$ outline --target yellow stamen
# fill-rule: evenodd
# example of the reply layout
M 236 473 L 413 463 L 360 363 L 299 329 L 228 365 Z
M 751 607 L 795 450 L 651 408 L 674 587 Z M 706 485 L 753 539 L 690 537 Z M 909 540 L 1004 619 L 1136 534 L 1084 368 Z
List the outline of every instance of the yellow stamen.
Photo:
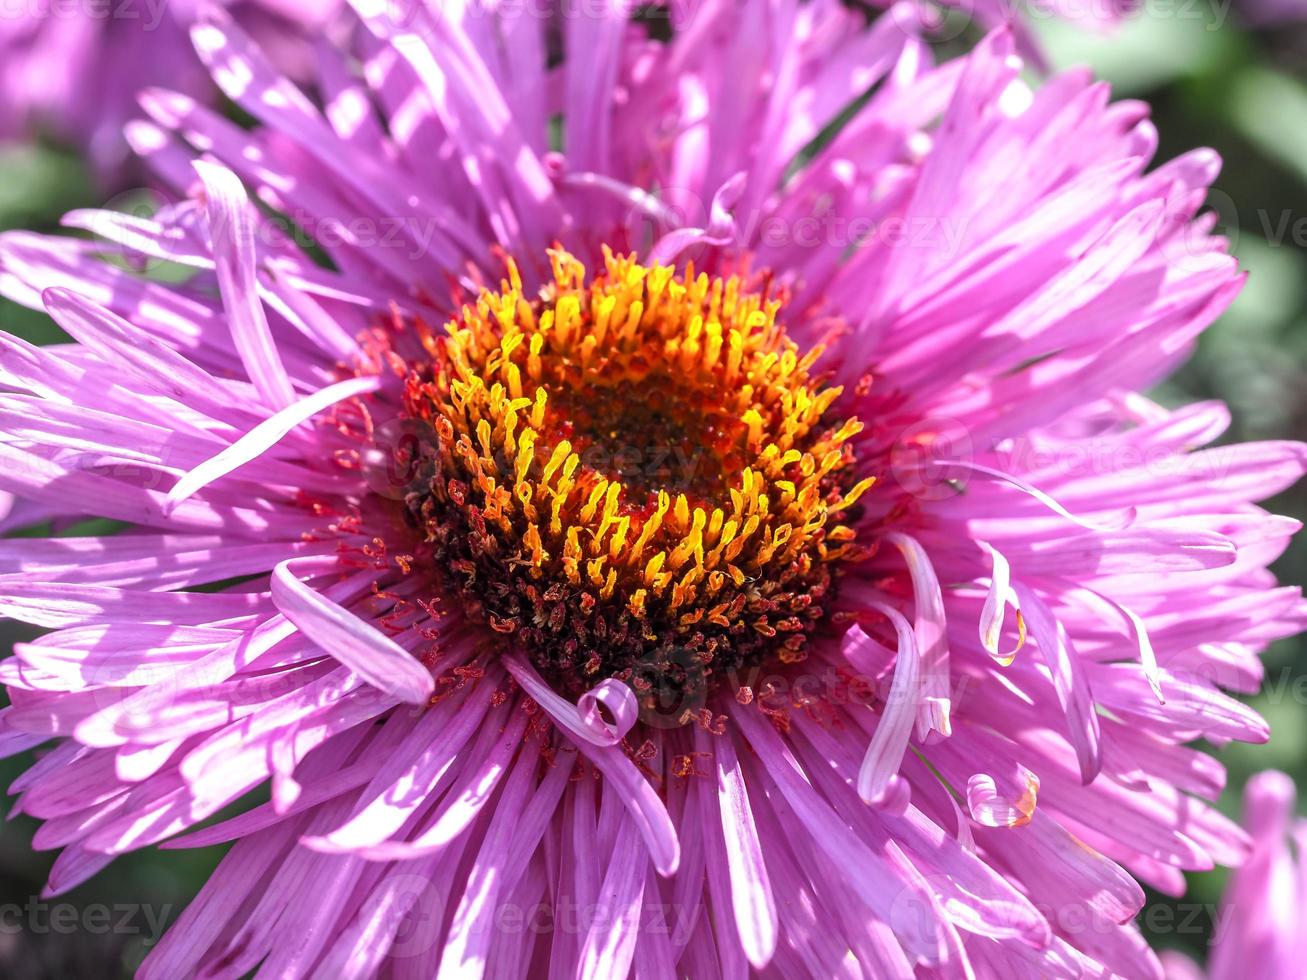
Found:
M 582 264 L 563 251 L 549 253 L 552 281 L 534 299 L 525 294 L 517 264 L 510 262 L 499 291 L 486 290 L 447 327 L 443 341 L 423 340 L 434 362 L 415 369 L 406 389 L 406 413 L 431 423 L 439 436 L 428 487 L 405 502 L 426 537 L 431 562 L 452 572 L 498 630 L 509 631 L 562 688 L 588 686 L 600 675 L 638 678 L 645 665 L 676 663 L 677 683 L 689 689 L 714 674 L 770 657 L 787 664 L 802 659 L 805 640 L 821 618 L 821 601 L 834 587 L 837 563 L 855 552 L 856 502 L 875 482 L 853 477 L 852 441 L 863 427 L 855 419 L 825 418 L 842 391 L 822 386 L 812 373 L 820 351 L 801 352 L 788 340 L 778 319 L 783 304 L 751 290 L 748 281 L 641 264 L 606 251 L 603 271 L 589 282 Z

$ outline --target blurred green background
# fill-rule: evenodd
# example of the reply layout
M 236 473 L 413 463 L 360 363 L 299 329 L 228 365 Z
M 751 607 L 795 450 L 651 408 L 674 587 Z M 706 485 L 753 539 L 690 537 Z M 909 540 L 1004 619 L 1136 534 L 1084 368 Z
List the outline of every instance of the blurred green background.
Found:
M 1307 437 L 1307 26 L 1250 29 L 1238 0 L 1229 8 L 1183 0 L 1153 0 L 1111 33 L 1097 36 L 1044 17 L 1035 26 L 1056 67 L 1087 63 L 1112 84 L 1117 98 L 1146 98 L 1161 135 L 1160 161 L 1202 144 L 1219 150 L 1226 163 L 1210 202 L 1249 277 L 1247 287 L 1229 312 L 1204 337 L 1194 360 L 1156 394 L 1167 404 L 1216 397 L 1230 404 L 1235 420 L 1228 441 Z M 0 920 L 0 976 L 9 979 L 129 976 L 156 930 L 138 909 L 127 928 L 65 935 L 52 926 L 37 934 L 16 932 Z M 1248 775 L 1265 768 L 1284 768 L 1307 787 L 1307 706 L 1283 694 L 1307 668 L 1307 644 L 1300 640 L 1278 644 L 1266 658 L 1267 692 L 1253 700 L 1272 725 L 1272 742 L 1261 746 L 1232 745 L 1218 751 L 1231 773 L 1224 809 L 1237 814 L 1239 792 Z M 222 854 L 216 851 L 129 854 L 62 900 L 85 910 L 103 905 L 118 923 L 127 904 L 148 903 L 155 921 L 172 922 Z M 0 149 L 0 227 L 54 230 L 60 214 L 72 208 L 105 204 L 72 154 L 53 147 Z M 1141 921 L 1156 945 L 1180 947 L 1200 955 L 1225 874 L 1194 874 L 1189 895 L 1179 903 L 1152 895 Z M 22 905 L 39 894 L 54 855 L 29 848 L 36 822 L 20 817 L 0 826 L 0 902 Z M 0 328 L 39 341 L 54 339 L 47 319 L 5 303 L 0 306 Z M 1299 585 L 1307 579 L 1307 536 L 1302 536 L 1276 567 L 1282 582 Z M 1301 485 L 1270 504 L 1270 508 L 1307 520 L 1307 487 Z M 0 761 L 0 786 L 9 784 L 31 761 L 22 758 Z M 23 636 L 20 629 L 0 622 L 0 648 Z M 113 206 L 130 208 L 132 199 L 117 197 Z

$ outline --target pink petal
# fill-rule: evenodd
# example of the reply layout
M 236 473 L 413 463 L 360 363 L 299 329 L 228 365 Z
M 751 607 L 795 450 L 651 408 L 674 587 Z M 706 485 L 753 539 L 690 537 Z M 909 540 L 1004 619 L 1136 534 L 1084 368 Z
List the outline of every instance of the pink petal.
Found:
M 212 248 L 221 292 L 233 339 L 247 373 L 267 405 L 279 411 L 294 401 L 294 391 L 275 343 L 260 299 L 256 268 L 255 224 L 250 202 L 238 177 L 224 166 L 197 160 L 194 167 L 205 188 Z
M 337 403 L 379 389 L 382 383 L 380 377 L 367 376 L 349 379 L 321 389 L 311 395 L 292 403 L 260 423 L 232 444 L 182 476 L 168 493 L 164 511 L 169 513 L 182 502 L 216 480 L 265 453 L 298 425 Z
M 278 609 L 310 639 L 370 684 L 408 703 L 426 704 L 435 689 L 431 672 L 413 656 L 376 628 L 330 599 L 301 582 L 292 571 L 293 558 L 278 565 L 272 575 L 272 598 Z

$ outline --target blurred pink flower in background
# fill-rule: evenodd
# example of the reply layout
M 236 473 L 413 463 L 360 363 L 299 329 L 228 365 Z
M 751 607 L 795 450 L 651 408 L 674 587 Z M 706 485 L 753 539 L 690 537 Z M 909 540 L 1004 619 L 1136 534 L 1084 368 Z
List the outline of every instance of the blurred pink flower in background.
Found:
M 97 177 L 109 187 L 121 180 L 131 156 L 122 128 L 138 112 L 137 93 L 150 86 L 161 85 L 198 97 L 216 96 L 216 89 L 195 54 L 186 31 L 198 5 L 190 0 L 11 0 L 0 11 L 0 141 L 27 140 L 42 134 L 72 145 L 85 154 Z M 338 0 L 233 0 L 227 5 L 240 22 L 262 40 L 282 67 L 303 78 L 311 34 L 321 31 L 340 9 Z
M 1171 952 L 1162 954 L 1168 980 L 1241 980 L 1248 977 L 1289 978 L 1301 975 L 1307 955 L 1307 821 L 1296 816 L 1297 795 L 1293 781 L 1282 772 L 1268 771 L 1254 776 L 1245 788 L 1243 824 L 1254 846 L 1245 864 L 1232 873 L 1216 919 L 1205 971 L 1183 954 Z

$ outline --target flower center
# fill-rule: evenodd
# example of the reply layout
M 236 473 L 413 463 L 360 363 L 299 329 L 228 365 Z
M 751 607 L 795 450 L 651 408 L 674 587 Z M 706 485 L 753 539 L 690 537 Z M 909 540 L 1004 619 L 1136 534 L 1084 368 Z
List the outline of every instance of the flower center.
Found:
M 841 389 L 824 387 L 810 374 L 819 350 L 802 357 L 776 320 L 781 304 L 749 289 L 746 281 L 650 267 L 607 253 L 604 271 L 587 284 L 585 268 L 567 253 L 551 252 L 553 279 L 537 296 L 526 296 L 514 266 L 498 292 L 486 290 L 447 327 L 447 337 L 427 339 L 430 363 L 414 367 L 405 389 L 405 412 L 435 429 L 405 510 L 423 543 L 418 556 L 470 610 L 526 653 L 557 690 L 574 697 L 610 676 L 630 684 L 648 714 L 687 720 L 720 685 L 741 687 L 745 668 L 800 662 L 832 599 L 839 563 L 856 552 L 854 531 L 840 520 L 872 481 L 854 482 L 850 441 L 862 425 L 826 417 Z

